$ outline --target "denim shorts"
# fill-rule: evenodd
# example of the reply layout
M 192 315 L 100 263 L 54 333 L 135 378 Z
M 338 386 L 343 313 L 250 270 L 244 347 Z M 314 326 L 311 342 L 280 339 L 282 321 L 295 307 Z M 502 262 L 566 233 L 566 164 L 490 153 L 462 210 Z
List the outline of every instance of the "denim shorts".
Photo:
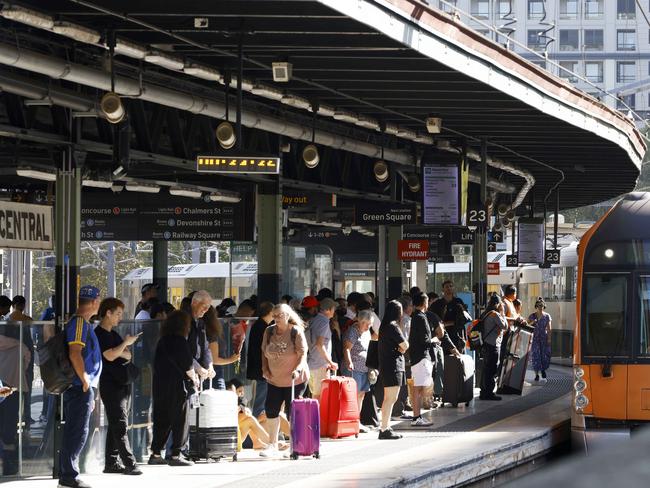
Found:
M 357 392 L 366 392 L 370 391 L 370 385 L 368 377 L 368 372 L 362 372 L 352 371 L 352 377 L 355 381 L 357 385 Z

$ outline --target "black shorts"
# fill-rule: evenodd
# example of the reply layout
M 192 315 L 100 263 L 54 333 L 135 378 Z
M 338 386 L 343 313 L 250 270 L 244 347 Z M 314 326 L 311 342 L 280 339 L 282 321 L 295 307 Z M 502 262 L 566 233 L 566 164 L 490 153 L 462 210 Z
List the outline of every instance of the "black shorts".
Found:
M 400 387 L 406 384 L 406 377 L 405 372 L 401 371 L 389 371 L 383 372 L 380 370 L 379 378 L 381 382 L 384 387 L 393 387 L 397 386 Z

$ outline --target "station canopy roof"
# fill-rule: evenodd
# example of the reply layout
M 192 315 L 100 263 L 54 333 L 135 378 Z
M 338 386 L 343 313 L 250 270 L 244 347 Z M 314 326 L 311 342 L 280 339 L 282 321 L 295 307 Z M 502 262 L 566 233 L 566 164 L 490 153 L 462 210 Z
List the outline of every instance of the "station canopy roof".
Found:
M 120 74 L 161 84 L 164 76 L 174 75 L 177 86 L 202 84 L 207 88 L 221 89 L 221 85 L 189 75 L 188 65 L 197 64 L 223 73 L 229 70 L 236 78 L 240 41 L 242 46 L 244 80 L 254 85 L 245 87 L 244 106 L 259 102 L 261 111 L 303 126 L 304 130 L 297 139 L 310 140 L 311 102 L 316 100 L 321 110 L 317 121 L 333 134 L 377 145 L 386 140 L 386 161 L 408 167 L 408 158 L 396 162 L 399 155 L 421 154 L 434 145 L 459 148 L 465 142 L 476 153 L 481 138 L 488 138 L 488 156 L 503 161 L 535 179 L 534 191 L 540 202 L 559 181 L 562 209 L 600 202 L 634 189 L 646 147 L 632 120 L 463 24 L 459 19 L 418 0 L 328 0 L 312 1 L 238 0 L 213 2 L 186 0 L 180 2 L 140 0 L 21 0 L 20 4 L 52 16 L 61 34 L 67 21 L 99 33 L 100 39 L 90 39 L 94 46 L 64 38 L 78 47 L 77 62 L 100 69 L 102 57 L 82 54 L 87 48 L 105 52 L 106 33 L 110 28 L 125 47 L 127 41 L 178 59 L 181 66 L 162 67 L 165 61 L 118 56 Z M 525 182 L 522 175 L 493 164 L 489 176 L 513 187 L 515 196 Z M 16 28 L 24 35 L 25 26 L 14 19 L 2 21 L 2 46 L 13 45 Z M 291 62 L 292 76 L 289 82 L 274 82 L 271 67 L 273 62 Z M 431 139 L 425 128 L 425 118 L 432 116 L 442 119 L 442 132 Z M 0 62 L 15 66 L 15 73 L 25 75 L 24 66 L 0 48 Z M 44 35 L 41 29 L 31 29 L 32 41 L 19 47 L 45 52 L 33 34 Z M 377 122 L 389 128 L 399 126 L 401 132 L 380 137 Z M 46 33 L 44 39 L 62 39 L 62 35 Z M 36 69 L 28 76 L 40 77 Z M 54 57 L 62 54 L 52 47 Z M 409 130 L 420 136 L 416 141 Z

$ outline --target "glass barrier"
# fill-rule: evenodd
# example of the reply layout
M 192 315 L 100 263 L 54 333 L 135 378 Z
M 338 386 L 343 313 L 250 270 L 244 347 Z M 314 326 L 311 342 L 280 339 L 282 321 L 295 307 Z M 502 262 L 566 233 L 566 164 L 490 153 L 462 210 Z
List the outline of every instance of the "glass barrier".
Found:
M 56 452 L 55 445 L 59 445 L 62 434 L 62 421 L 57 421 L 56 412 L 62 412 L 62 396 L 48 394 L 44 389 L 38 364 L 38 348 L 54 335 L 54 322 L 0 322 L 0 379 L 4 385 L 17 388 L 15 392 L 0 402 L 0 463 L 3 476 L 52 476 Z M 132 361 L 140 370 L 140 374 L 131 387 L 131 406 L 129 412 L 129 439 L 137 462 L 147 461 L 152 432 L 152 388 L 153 368 L 156 346 L 160 335 L 161 321 L 154 320 L 142 321 L 129 320 L 121 322 L 115 329 L 122 337 L 142 333 L 139 340 L 131 347 Z M 228 379 L 237 378 L 245 385 L 247 400 L 253 400 L 254 390 L 246 378 L 246 364 L 248 337 L 250 329 L 256 318 L 220 318 L 221 331 L 218 341 L 220 358 L 230 358 L 234 351 L 241 350 L 241 359 L 234 363 L 214 367 L 218 375 L 213 382 L 213 388 L 224 387 Z M 87 473 L 100 473 L 104 466 L 104 448 L 106 440 L 107 422 L 99 390 L 91 418 L 88 438 L 80 460 L 81 471 Z

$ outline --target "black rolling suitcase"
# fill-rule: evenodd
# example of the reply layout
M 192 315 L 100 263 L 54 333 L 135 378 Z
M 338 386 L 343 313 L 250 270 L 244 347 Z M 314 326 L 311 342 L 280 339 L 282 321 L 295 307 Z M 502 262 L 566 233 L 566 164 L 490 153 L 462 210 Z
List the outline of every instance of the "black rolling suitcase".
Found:
M 459 358 L 452 355 L 445 355 L 443 383 L 443 403 L 451 403 L 455 408 L 460 403 L 464 403 L 468 406 L 472 400 L 474 395 L 474 362 L 471 356 L 463 355 Z
M 524 326 L 520 326 L 510 331 L 507 341 L 505 356 L 501 358 L 501 365 L 497 385 L 497 394 L 522 394 L 525 377 L 533 335 L 533 329 Z

